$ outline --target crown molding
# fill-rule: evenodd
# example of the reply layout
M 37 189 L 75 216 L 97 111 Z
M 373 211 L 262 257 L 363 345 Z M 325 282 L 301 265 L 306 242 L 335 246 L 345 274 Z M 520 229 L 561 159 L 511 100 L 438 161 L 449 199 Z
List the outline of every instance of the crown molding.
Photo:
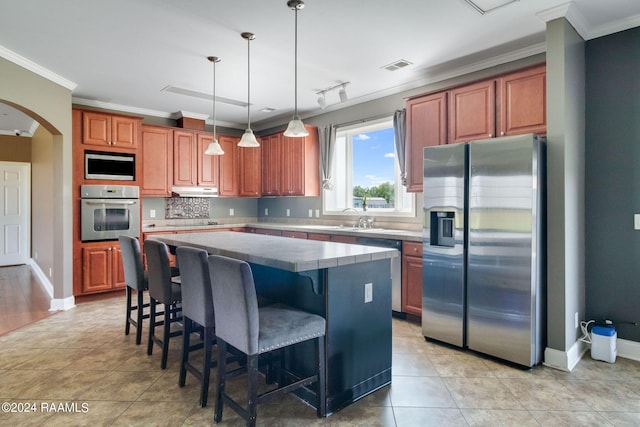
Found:
M 574 28 L 585 41 L 633 28 L 640 26 L 640 14 L 630 16 L 598 26 L 591 25 L 580 11 L 574 0 L 555 7 L 538 12 L 536 16 L 544 22 L 547 23 L 553 20 L 561 18 L 565 18 Z
M 71 91 L 73 91 L 77 86 L 77 84 L 49 70 L 10 50 L 0 45 L 0 57 L 1 57 L 44 78 L 57 84 Z

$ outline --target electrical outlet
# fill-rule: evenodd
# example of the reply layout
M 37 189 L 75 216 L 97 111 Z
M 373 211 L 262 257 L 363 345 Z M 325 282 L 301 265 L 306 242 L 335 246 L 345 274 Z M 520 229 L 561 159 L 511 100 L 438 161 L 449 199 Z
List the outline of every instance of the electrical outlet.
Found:
M 229 209 L 229 214 L 230 216 L 234 216 L 234 209 L 232 208 Z
M 155 209 L 151 209 L 149 212 L 150 219 L 151 218 L 155 218 L 156 216 L 156 211 Z
M 286 211 L 286 216 L 289 217 L 290 215 L 290 209 L 287 208 Z
M 313 211 L 314 210 L 310 209 L 308 211 L 308 217 L 311 218 L 313 217 Z
M 38 258 L 38 253 L 36 250 L 34 253 L 34 259 L 37 260 Z
M 319 209 L 316 209 L 315 212 L 315 217 L 318 218 L 320 217 L 320 213 Z
M 634 214 L 634 229 L 636 230 L 640 230 L 640 214 Z
M 267 216 L 268 216 L 269 212 L 268 214 L 268 208 L 265 208 L 264 211 L 264 215 Z
M 575 316 L 574 323 L 575 328 L 578 328 L 579 324 L 579 313 L 577 312 L 575 312 Z
M 364 303 L 368 303 L 372 302 L 373 298 L 372 291 L 372 283 L 366 283 L 364 286 Z
M 52 278 L 53 272 L 52 273 L 52 269 L 50 266 L 49 271 L 49 277 Z

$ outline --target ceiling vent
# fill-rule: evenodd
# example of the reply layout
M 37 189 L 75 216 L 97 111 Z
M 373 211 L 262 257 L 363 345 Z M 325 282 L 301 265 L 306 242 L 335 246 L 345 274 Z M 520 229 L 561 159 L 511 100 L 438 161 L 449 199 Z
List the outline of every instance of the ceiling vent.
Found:
M 167 92 L 194 97 L 208 100 L 212 100 L 213 95 L 174 86 L 169 85 L 160 90 Z M 245 108 L 248 104 L 246 102 L 240 101 L 218 96 L 216 96 L 216 102 L 218 102 L 236 106 Z
M 401 59 L 389 64 L 382 67 L 380 67 L 389 71 L 394 71 L 407 66 L 412 65 L 412 63 L 406 60 L 402 59 Z
M 463 0 L 467 3 L 472 6 L 475 10 L 481 14 L 484 14 L 495 9 L 506 5 L 514 2 L 519 0 Z

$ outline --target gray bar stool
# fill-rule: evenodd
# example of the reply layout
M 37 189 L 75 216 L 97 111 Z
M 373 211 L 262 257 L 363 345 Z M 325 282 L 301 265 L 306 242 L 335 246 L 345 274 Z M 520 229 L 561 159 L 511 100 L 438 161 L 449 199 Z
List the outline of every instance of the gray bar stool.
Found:
M 148 268 L 148 276 L 150 303 L 150 324 L 147 354 L 152 355 L 154 342 L 162 348 L 161 368 L 166 370 L 169 344 L 170 338 L 181 335 L 183 330 L 171 331 L 171 325 L 182 320 L 180 304 L 182 299 L 180 286 L 172 281 L 171 271 L 167 246 L 162 242 L 154 240 L 145 240 L 144 247 Z M 163 335 L 159 336 L 155 334 L 155 326 L 163 326 Z M 163 311 L 157 313 L 157 304 L 163 304 Z M 163 316 L 163 320 L 157 320 L 158 316 Z
M 325 376 L 325 319 L 320 316 L 302 311 L 280 304 L 259 307 L 252 272 L 249 264 L 243 261 L 215 255 L 211 255 L 208 259 L 210 272 L 218 348 L 218 363 L 216 385 L 217 394 L 214 420 L 219 423 L 222 419 L 223 405 L 227 404 L 245 420 L 247 426 L 254 426 L 257 418 L 257 404 L 265 402 L 274 397 L 294 390 L 315 383 L 316 405 L 318 417 L 326 417 Z M 258 356 L 305 341 L 315 339 L 317 373 L 305 378 L 300 378 L 288 372 L 280 373 L 278 388 L 257 395 Z M 242 406 L 231 398 L 225 391 L 225 380 L 234 376 L 246 369 L 248 373 L 247 407 Z M 226 360 L 227 343 L 247 355 L 247 365 L 226 373 Z M 283 381 L 286 375 L 292 382 Z
M 179 377 L 179 386 L 184 388 L 187 371 L 194 375 L 201 383 L 200 404 L 203 408 L 207 405 L 210 371 L 215 366 L 212 362 L 212 347 L 215 343 L 214 310 L 210 280 L 207 251 L 189 247 L 178 247 L 176 251 L 182 274 L 182 314 L 184 322 L 183 329 L 183 341 L 182 358 Z M 190 352 L 197 350 L 204 348 L 202 371 L 189 361 Z M 198 325 L 202 328 L 203 342 L 194 345 L 190 345 L 190 335 L 199 330 Z
M 148 291 L 148 282 L 147 275 L 144 269 L 139 241 L 135 238 L 127 236 L 119 236 L 119 240 L 122 256 L 126 286 L 126 314 L 125 335 L 129 335 L 131 324 L 136 328 L 136 346 L 141 343 L 143 319 L 149 319 L 149 312 L 145 313 L 144 308 L 148 308 L 149 304 L 144 302 L 144 291 Z M 132 306 L 132 293 L 134 290 L 137 295 L 137 304 Z M 136 312 L 136 319 L 132 318 L 132 312 Z

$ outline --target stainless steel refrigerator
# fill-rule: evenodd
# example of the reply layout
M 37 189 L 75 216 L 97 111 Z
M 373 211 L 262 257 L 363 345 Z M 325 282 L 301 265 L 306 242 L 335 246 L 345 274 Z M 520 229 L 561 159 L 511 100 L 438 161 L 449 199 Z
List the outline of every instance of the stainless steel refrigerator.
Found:
M 422 328 L 425 337 L 464 347 L 525 366 L 532 366 L 541 362 L 546 334 L 545 292 L 546 288 L 545 193 L 545 158 L 544 141 L 533 134 L 499 138 L 424 148 L 424 208 Z

